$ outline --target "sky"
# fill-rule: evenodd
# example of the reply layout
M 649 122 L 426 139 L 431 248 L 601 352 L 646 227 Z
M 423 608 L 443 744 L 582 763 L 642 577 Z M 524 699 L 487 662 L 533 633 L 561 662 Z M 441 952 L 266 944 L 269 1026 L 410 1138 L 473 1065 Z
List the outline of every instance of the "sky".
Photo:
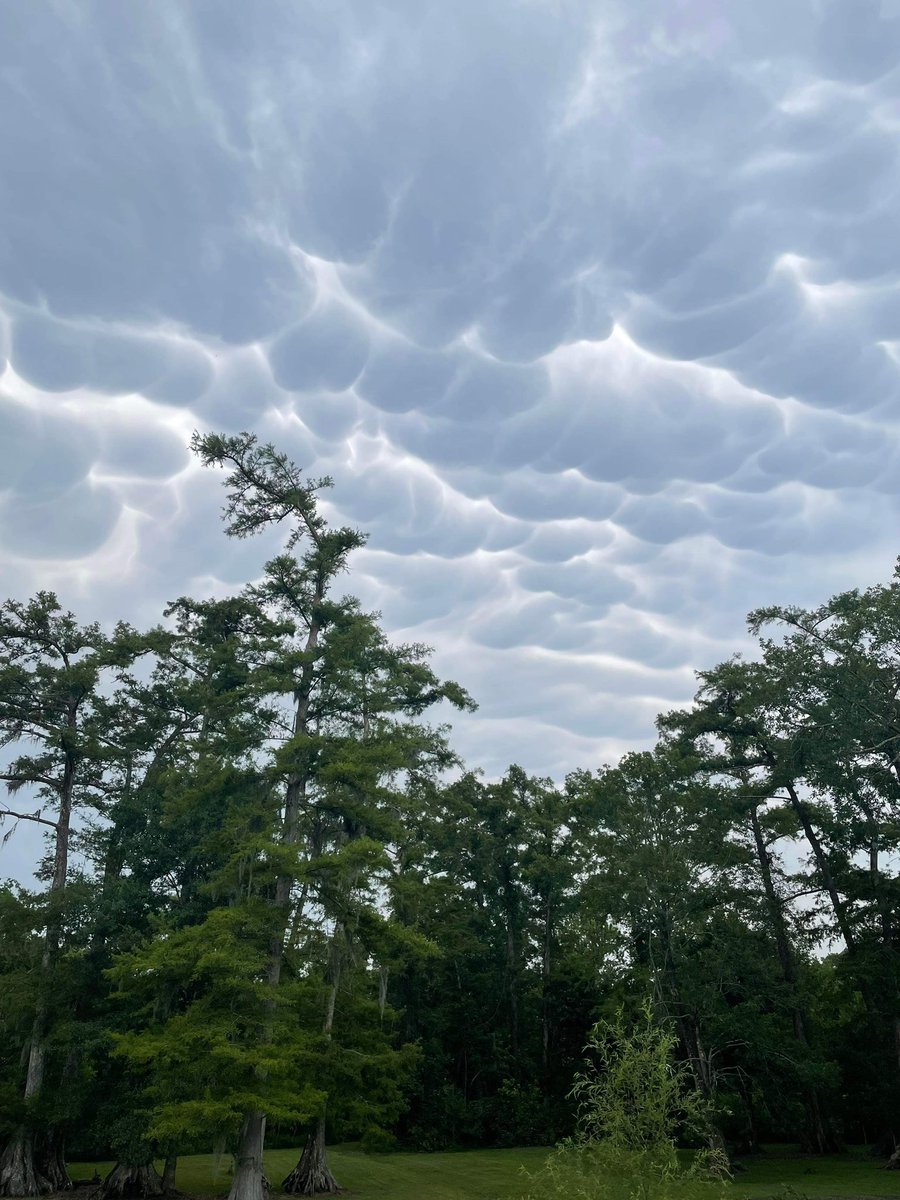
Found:
M 221 482 L 190 459 L 191 430 L 256 431 L 314 474 L 334 476 L 329 513 L 370 533 L 348 584 L 396 638 L 431 643 L 439 671 L 467 685 L 481 710 L 455 722 L 454 746 L 491 777 L 513 762 L 554 778 L 650 744 L 657 712 L 690 701 L 696 671 L 746 647 L 744 614 L 761 603 L 817 604 L 836 591 L 888 579 L 900 547 L 900 0 L 254 0 L 253 4 L 202 0 L 4 0 L 0 6 L 0 407 L 0 593 L 18 598 L 48 587 L 83 618 L 155 623 L 164 602 L 181 594 L 224 594 L 257 576 L 274 542 L 229 542 L 220 527 Z

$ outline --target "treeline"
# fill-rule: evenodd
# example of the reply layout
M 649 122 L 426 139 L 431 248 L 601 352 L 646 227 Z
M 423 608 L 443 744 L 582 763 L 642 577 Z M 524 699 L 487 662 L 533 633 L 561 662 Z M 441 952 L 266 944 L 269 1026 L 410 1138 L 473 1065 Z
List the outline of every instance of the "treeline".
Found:
M 900 804 L 900 582 L 840 595 L 818 610 L 770 609 L 750 616 L 760 653 L 703 672 L 694 706 L 660 717 L 657 747 L 557 785 L 514 768 L 493 784 L 459 764 L 448 744 L 447 707 L 474 708 L 463 688 L 435 676 L 426 646 L 391 644 L 372 615 L 342 591 L 342 576 L 363 535 L 327 524 L 319 496 L 330 480 L 307 480 L 285 456 L 248 435 L 195 437 L 201 462 L 226 470 L 226 533 L 239 539 L 278 525 L 285 549 L 237 596 L 173 602 L 153 631 L 81 625 L 50 593 L 0 609 L 0 727 L 7 833 L 26 820 L 46 830 L 40 889 L 0 888 L 0 1195 L 32 1195 L 69 1186 L 66 1159 L 117 1159 L 104 1195 L 156 1195 L 172 1189 L 177 1155 L 215 1148 L 233 1154 L 232 1200 L 264 1200 L 264 1144 L 304 1146 L 283 1189 L 302 1194 L 335 1189 L 326 1143 L 359 1138 L 369 1150 L 550 1143 L 573 1129 L 571 1087 L 591 1025 L 623 1008 L 637 1017 L 648 996 L 715 1117 L 714 1141 L 740 1155 L 768 1140 L 797 1140 L 814 1153 L 861 1141 L 891 1155 L 900 1135 Z

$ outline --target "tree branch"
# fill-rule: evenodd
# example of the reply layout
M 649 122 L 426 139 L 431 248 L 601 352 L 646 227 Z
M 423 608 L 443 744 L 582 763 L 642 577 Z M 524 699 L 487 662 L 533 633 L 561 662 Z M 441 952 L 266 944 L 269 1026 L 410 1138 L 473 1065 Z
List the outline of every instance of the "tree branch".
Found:
M 8 789 L 10 791 L 17 791 L 18 787 L 30 784 L 40 784 L 59 792 L 60 782 L 49 777 L 41 775 L 5 773 L 0 772 L 0 780 L 18 786 Z
M 0 818 L 9 816 L 17 820 L 25 820 L 44 825 L 54 829 L 58 828 L 57 822 L 46 819 L 36 814 L 30 814 L 18 812 L 4 808 L 0 808 Z

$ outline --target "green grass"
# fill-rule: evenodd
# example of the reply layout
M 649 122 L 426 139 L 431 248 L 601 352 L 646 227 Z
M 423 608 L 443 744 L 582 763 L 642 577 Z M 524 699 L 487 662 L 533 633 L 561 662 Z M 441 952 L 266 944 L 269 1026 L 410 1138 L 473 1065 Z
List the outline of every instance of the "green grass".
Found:
M 536 1169 L 542 1164 L 547 1152 L 540 1148 L 493 1150 L 428 1154 L 402 1153 L 367 1155 L 353 1145 L 329 1148 L 329 1164 L 340 1184 L 360 1200 L 512 1200 L 522 1192 L 520 1166 Z M 228 1192 L 229 1182 L 227 1155 L 222 1159 L 217 1173 L 213 1155 L 198 1155 L 179 1159 L 176 1183 L 179 1190 L 196 1195 L 220 1195 Z M 266 1153 L 266 1173 L 275 1188 L 297 1162 L 299 1150 L 271 1150 Z M 73 1179 L 92 1176 L 95 1165 L 102 1176 L 112 1166 L 108 1163 L 88 1163 L 70 1167 Z
M 900 1197 L 900 1173 L 882 1170 L 880 1161 L 872 1158 L 861 1150 L 842 1155 L 817 1158 L 786 1153 L 787 1148 L 778 1148 L 778 1152 L 744 1160 L 746 1172 L 737 1174 L 732 1186 L 736 1199 L 747 1200 L 776 1195 L 787 1186 L 810 1198 L 823 1197 Z
M 329 1160 L 337 1180 L 359 1200 L 515 1200 L 522 1192 L 521 1167 L 536 1170 L 546 1157 L 546 1149 L 483 1150 L 451 1153 L 367 1155 L 352 1145 L 329 1149 Z M 860 1153 L 817 1159 L 793 1156 L 783 1147 L 774 1152 L 746 1162 L 747 1171 L 738 1175 L 728 1189 L 735 1200 L 759 1200 L 779 1194 L 787 1186 L 813 1200 L 820 1197 L 900 1197 L 900 1173 L 880 1171 L 878 1163 Z M 225 1195 L 229 1185 L 227 1156 L 217 1164 L 212 1155 L 198 1155 L 180 1159 L 176 1184 L 180 1190 L 193 1195 Z M 292 1150 L 273 1150 L 266 1154 L 266 1173 L 276 1187 L 294 1164 L 299 1152 Z M 83 1163 L 72 1167 L 73 1178 L 89 1178 L 96 1167 L 102 1175 L 112 1166 L 108 1163 Z

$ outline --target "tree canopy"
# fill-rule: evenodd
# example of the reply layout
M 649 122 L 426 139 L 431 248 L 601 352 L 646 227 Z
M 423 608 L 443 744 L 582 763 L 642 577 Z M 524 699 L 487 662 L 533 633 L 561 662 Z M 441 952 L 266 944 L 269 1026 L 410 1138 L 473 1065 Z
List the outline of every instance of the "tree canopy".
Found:
M 177 1155 L 216 1146 L 233 1154 L 232 1200 L 263 1200 L 265 1140 L 304 1147 L 283 1188 L 301 1194 L 338 1189 L 326 1156 L 330 1140 L 360 1139 L 367 1148 L 548 1144 L 576 1131 L 579 1103 L 602 1094 L 599 1120 L 609 1123 L 629 1097 L 598 1029 L 652 1072 L 677 1059 L 677 1093 L 687 1079 L 705 1113 L 703 1132 L 668 1100 L 659 1144 L 700 1139 L 716 1153 L 749 1154 L 764 1140 L 795 1140 L 815 1154 L 855 1141 L 895 1154 L 900 1088 L 900 579 L 836 596 L 811 611 L 774 606 L 749 615 L 758 651 L 700 671 L 693 705 L 660 715 L 656 746 L 554 782 L 512 767 L 493 781 L 453 754 L 447 712 L 475 707 L 462 685 L 439 678 L 426 645 L 395 643 L 342 585 L 365 535 L 327 521 L 321 497 L 331 480 L 309 478 L 281 452 L 248 434 L 194 437 L 199 460 L 225 477 L 225 535 L 245 539 L 273 526 L 283 532 L 281 551 L 233 596 L 174 599 L 151 630 L 84 624 L 49 592 L 0 606 L 0 735 L 4 838 L 23 820 L 44 830 L 47 848 L 33 887 L 0 886 L 0 1195 L 32 1195 L 67 1187 L 66 1155 L 116 1158 L 105 1195 L 154 1195 L 172 1189 Z M 589 1040 L 607 1069 L 603 1080 L 584 1072 L 583 1050 Z

